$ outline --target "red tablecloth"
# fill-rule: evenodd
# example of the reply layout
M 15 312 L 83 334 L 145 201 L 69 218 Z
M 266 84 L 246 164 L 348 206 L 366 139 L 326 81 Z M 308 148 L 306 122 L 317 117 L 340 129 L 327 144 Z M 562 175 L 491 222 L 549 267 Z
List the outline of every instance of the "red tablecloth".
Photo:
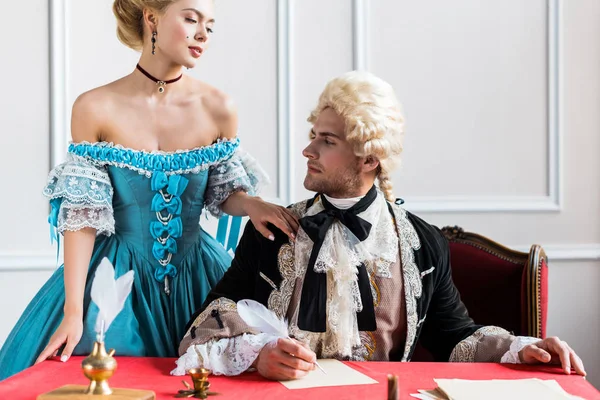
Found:
M 292 390 L 286 388 L 278 382 L 267 381 L 255 373 L 247 373 L 237 377 L 224 377 L 214 376 L 210 377 L 211 389 L 221 394 L 210 398 L 215 400 L 272 399 L 284 400 L 305 399 L 326 399 L 331 400 L 354 399 L 386 399 L 387 389 L 387 373 L 397 374 L 399 378 L 400 399 L 414 399 L 408 394 L 416 393 L 417 389 L 428 389 L 436 387 L 433 378 L 491 379 L 521 379 L 526 378 L 555 379 L 568 392 L 590 400 L 600 399 L 600 392 L 580 376 L 561 374 L 558 368 L 500 364 L 428 363 L 352 362 L 347 362 L 349 366 L 377 380 L 380 384 Z M 82 375 L 80 366 L 83 357 L 74 357 L 67 363 L 50 360 L 28 369 L 0 383 L 0 400 L 35 399 L 37 395 L 50 391 L 66 384 L 87 384 L 86 378 Z M 191 383 L 190 377 L 178 377 L 169 375 L 169 371 L 175 366 L 173 358 L 139 358 L 117 357 L 118 368 L 110 383 L 112 387 L 135 388 L 153 390 L 159 399 L 172 399 L 177 390 L 184 388 L 181 382 L 182 378 Z

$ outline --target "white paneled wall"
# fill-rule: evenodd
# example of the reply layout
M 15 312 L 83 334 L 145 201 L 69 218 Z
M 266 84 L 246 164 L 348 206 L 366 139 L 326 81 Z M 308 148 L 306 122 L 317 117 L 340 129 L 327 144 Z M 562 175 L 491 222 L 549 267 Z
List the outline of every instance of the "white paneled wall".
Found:
M 457 224 L 523 250 L 533 243 L 543 244 L 550 257 L 549 334 L 562 336 L 584 357 L 591 382 L 600 387 L 599 290 L 600 282 L 600 126 L 600 5 L 596 0 L 497 0 L 484 2 L 471 0 L 417 2 L 406 0 L 266 0 L 256 1 L 218 0 L 214 42 L 197 69 L 186 72 L 221 88 L 237 102 L 240 119 L 240 135 L 244 147 L 259 159 L 273 181 L 263 196 L 283 204 L 309 196 L 302 184 L 306 165 L 300 151 L 307 143 L 307 117 L 326 81 L 352 68 L 367 68 L 392 83 L 405 109 L 406 137 L 403 165 L 394 177 L 396 195 L 407 200 L 406 206 L 436 225 Z M 0 37 L 13 39 L 3 41 L 3 53 L 11 62 L 0 63 L 0 76 L 16 78 L 4 80 L 0 117 L 4 141 L 0 149 L 0 169 L 5 191 L 0 201 L 4 215 L 4 228 L 0 233 L 0 342 L 4 341 L 20 313 L 54 268 L 56 261 L 55 249 L 50 246 L 46 219 L 48 207 L 41 193 L 50 164 L 52 147 L 59 150 L 52 159 L 59 159 L 68 138 L 69 109 L 78 94 L 131 72 L 139 56 L 117 42 L 111 0 L 57 0 L 49 2 L 55 13 L 52 44 L 47 40 L 50 20 L 48 1 L 34 0 L 25 3 L 7 2 L 4 14 L 28 18 L 8 18 L 0 27 Z M 50 60 L 66 68 L 50 70 Z

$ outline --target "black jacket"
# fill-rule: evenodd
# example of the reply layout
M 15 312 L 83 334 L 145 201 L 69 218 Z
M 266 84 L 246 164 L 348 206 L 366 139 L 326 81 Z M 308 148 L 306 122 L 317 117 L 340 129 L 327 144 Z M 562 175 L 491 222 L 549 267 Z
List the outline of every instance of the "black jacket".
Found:
M 437 361 L 447 361 L 456 344 L 474 333 L 480 326 L 474 324 L 468 313 L 452 280 L 448 242 L 439 229 L 429 224 L 398 206 L 390 203 L 390 211 L 395 218 L 400 237 L 400 252 L 412 252 L 414 262 L 402 263 L 405 293 L 405 298 L 397 301 L 406 301 L 407 321 L 407 329 L 406 340 L 410 346 L 403 346 L 397 354 L 391 356 L 391 361 L 410 360 L 418 340 L 431 353 Z M 231 266 L 222 279 L 209 294 L 201 309 L 196 312 L 188 324 L 188 328 L 200 313 L 214 300 L 224 297 L 236 302 L 243 299 L 253 299 L 267 306 L 268 298 L 274 287 L 261 274 L 267 277 L 278 288 L 282 280 L 278 264 L 278 254 L 281 247 L 289 242 L 288 237 L 272 225 L 268 227 L 275 235 L 275 240 L 271 241 L 263 237 L 254 227 L 252 223 L 248 223 L 238 245 Z M 418 239 L 416 244 L 413 236 L 415 232 Z

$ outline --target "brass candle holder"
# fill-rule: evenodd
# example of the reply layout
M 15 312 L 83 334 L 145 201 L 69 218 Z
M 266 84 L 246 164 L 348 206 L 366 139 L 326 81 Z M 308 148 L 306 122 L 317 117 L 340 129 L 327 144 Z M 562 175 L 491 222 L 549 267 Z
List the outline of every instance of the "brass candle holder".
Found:
M 91 381 L 84 394 L 103 395 L 109 395 L 113 392 L 108 384 L 108 380 L 114 373 L 117 367 L 117 363 L 113 356 L 116 350 L 112 349 L 107 353 L 103 341 L 95 341 L 92 353 L 82 361 L 82 368 L 84 375 Z
M 97 334 L 91 354 L 82 361 L 82 368 L 83 374 L 91 381 L 88 387 L 81 385 L 66 385 L 47 393 L 42 394 L 36 398 L 39 400 L 71 399 L 75 400 L 88 399 L 92 396 L 96 395 L 103 399 L 108 395 L 116 399 L 147 400 L 152 400 L 156 398 L 154 391 L 117 388 L 113 390 L 108 384 L 108 379 L 112 377 L 117 367 L 117 363 L 113 356 L 116 350 L 112 349 L 107 353 L 105 347 L 104 339 L 105 324 L 102 320 L 100 331 Z
M 208 381 L 208 377 L 210 374 L 210 370 L 203 368 L 193 368 L 188 371 L 188 375 L 192 378 L 193 387 L 189 385 L 185 380 L 181 382 L 186 386 L 186 390 L 179 390 L 177 395 L 174 396 L 177 398 L 190 398 L 207 399 L 208 396 L 213 395 L 217 395 L 218 393 L 208 391 L 210 387 L 210 382 Z

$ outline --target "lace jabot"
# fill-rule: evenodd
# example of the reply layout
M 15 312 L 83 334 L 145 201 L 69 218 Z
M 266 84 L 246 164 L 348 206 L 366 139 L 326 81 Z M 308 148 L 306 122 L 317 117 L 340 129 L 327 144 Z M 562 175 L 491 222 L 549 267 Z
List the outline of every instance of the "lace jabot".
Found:
M 362 303 L 357 279 L 358 269 L 364 266 L 372 266 L 374 275 L 384 278 L 391 278 L 390 266 L 395 263 L 399 253 L 398 240 L 393 219 L 388 209 L 387 203 L 382 193 L 378 191 L 376 200 L 363 212 L 357 215 L 371 224 L 372 228 L 367 239 L 361 242 L 341 222 L 335 221 L 327 232 L 314 266 L 315 272 L 328 274 L 327 325 L 325 335 L 331 336 L 328 341 L 335 341 L 338 351 L 344 355 L 350 356 L 353 348 L 361 344 L 356 317 L 356 313 L 362 311 Z M 305 274 L 312 248 L 314 243 L 303 230 L 299 228 L 295 246 L 296 276 L 301 279 Z M 324 210 L 323 204 L 318 200 L 306 211 L 305 215 L 314 215 Z

